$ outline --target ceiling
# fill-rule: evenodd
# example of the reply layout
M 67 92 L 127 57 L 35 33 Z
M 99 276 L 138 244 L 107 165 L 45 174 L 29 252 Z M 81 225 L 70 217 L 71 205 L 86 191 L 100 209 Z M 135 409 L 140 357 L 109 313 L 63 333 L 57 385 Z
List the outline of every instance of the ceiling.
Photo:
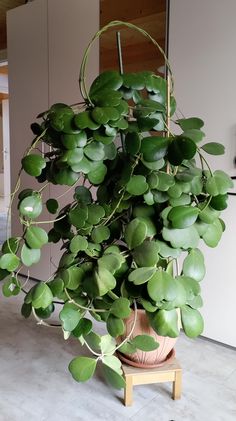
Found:
M 24 4 L 27 2 L 24 0 L 0 0 L 0 50 L 2 50 L 6 49 L 6 12 L 9 10 Z

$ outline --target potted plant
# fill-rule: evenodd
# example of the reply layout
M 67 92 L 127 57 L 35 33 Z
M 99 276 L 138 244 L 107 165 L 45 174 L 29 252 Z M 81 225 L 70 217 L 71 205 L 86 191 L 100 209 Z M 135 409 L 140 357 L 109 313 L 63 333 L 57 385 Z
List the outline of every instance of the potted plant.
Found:
M 22 159 L 22 169 L 42 183 L 38 190 L 24 189 L 19 193 L 19 180 L 12 198 L 18 193 L 18 208 L 23 231 L 21 236 L 8 239 L 3 245 L 0 259 L 1 279 L 5 279 L 3 285 L 3 292 L 7 297 L 24 292 L 23 316 L 28 318 L 32 311 L 39 322 L 51 326 L 49 319 L 55 308 L 55 300 L 61 302 L 60 325 L 66 339 L 72 335 L 92 352 L 91 357 L 77 356 L 70 362 L 69 369 L 75 380 L 85 382 L 93 375 L 98 361 L 102 363 L 105 376 L 114 387 L 124 387 L 120 359 L 115 355 L 116 351 L 137 363 L 138 350 L 150 352 L 158 351 L 158 342 L 168 337 L 172 348 L 179 333 L 178 313 L 184 331 L 191 339 L 202 333 L 203 319 L 198 309 L 202 306 L 200 283 L 205 273 L 204 257 L 198 246 L 202 242 L 211 247 L 217 246 L 225 227 L 219 213 L 227 207 L 227 191 L 232 185 L 230 177 L 221 170 L 211 171 L 204 153 L 216 155 L 224 153 L 224 146 L 215 142 L 200 144 L 204 137 L 203 121 L 197 117 L 175 119 L 176 104 L 173 94 L 173 80 L 167 59 L 155 40 L 143 30 L 129 23 L 115 21 L 103 28 L 94 36 L 85 53 L 80 72 L 80 87 L 84 101 L 79 107 L 57 104 L 39 115 L 40 123 L 32 123 L 32 131 L 36 137 Z M 110 70 L 100 74 L 87 91 L 85 76 L 88 53 L 94 41 L 109 28 L 121 24 L 140 32 L 158 47 L 165 59 L 171 77 L 169 82 L 149 71 L 128 74 Z M 18 276 L 23 265 L 29 267 L 40 260 L 40 250 L 48 242 L 55 243 L 61 241 L 62 256 L 58 267 L 50 278 L 26 290 Z M 55 196 L 46 201 L 47 210 L 54 216 L 48 232 L 43 228 L 40 216 L 43 206 L 43 193 L 49 183 L 65 185 L 74 190 L 73 200 L 61 209 Z M 94 330 L 92 318 L 106 324 L 107 334 L 99 336 Z M 41 142 L 50 146 L 50 151 L 43 156 L 37 154 L 35 149 Z M 180 268 L 177 259 L 183 255 L 183 262 Z M 148 320 L 148 332 L 142 331 Z M 162 359 L 168 358 L 170 348 Z M 170 117 L 174 128 L 170 130 Z M 149 336 L 152 330 L 157 336 Z

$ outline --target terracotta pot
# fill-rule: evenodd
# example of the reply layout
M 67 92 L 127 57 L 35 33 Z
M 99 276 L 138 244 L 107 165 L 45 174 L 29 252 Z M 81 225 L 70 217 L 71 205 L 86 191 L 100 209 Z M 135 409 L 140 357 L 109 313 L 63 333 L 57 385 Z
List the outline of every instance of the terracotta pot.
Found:
M 147 352 L 139 350 L 135 353 L 131 354 L 125 354 L 119 353 L 119 358 L 130 365 L 142 368 L 158 367 L 169 361 L 173 359 L 175 355 L 174 346 L 178 338 L 173 338 L 160 336 L 154 331 L 150 325 L 148 318 L 144 310 L 138 308 L 137 313 L 137 320 L 132 334 L 131 339 L 138 335 L 144 335 L 144 334 L 152 336 L 159 343 L 159 347 L 156 350 Z M 119 340 L 119 343 L 126 338 L 129 334 L 133 326 L 134 320 L 134 310 L 129 317 L 125 321 L 126 331 Z

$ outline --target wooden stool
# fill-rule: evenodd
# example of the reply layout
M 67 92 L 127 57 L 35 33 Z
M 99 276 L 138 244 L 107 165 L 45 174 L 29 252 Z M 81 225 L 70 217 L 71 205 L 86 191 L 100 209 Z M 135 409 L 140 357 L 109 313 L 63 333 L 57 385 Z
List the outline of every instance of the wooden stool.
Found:
M 126 383 L 124 394 L 124 402 L 125 406 L 131 406 L 133 402 L 133 386 L 138 385 L 173 381 L 172 398 L 175 400 L 181 398 L 182 374 L 182 368 L 175 357 L 173 361 L 162 366 L 157 368 L 147 369 L 137 368 L 122 363 L 122 367 Z

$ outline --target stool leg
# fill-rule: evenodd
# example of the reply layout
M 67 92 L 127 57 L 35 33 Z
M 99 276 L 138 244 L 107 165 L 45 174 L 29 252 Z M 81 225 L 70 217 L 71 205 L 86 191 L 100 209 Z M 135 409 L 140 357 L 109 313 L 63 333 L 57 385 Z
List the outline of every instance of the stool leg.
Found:
M 124 402 L 125 406 L 131 406 L 133 402 L 133 385 L 132 376 L 126 376 L 125 381 L 126 379 L 126 384 L 124 392 Z
M 180 370 L 175 372 L 175 379 L 173 383 L 173 390 L 172 397 L 174 400 L 179 399 L 181 398 L 182 386 L 182 370 Z

